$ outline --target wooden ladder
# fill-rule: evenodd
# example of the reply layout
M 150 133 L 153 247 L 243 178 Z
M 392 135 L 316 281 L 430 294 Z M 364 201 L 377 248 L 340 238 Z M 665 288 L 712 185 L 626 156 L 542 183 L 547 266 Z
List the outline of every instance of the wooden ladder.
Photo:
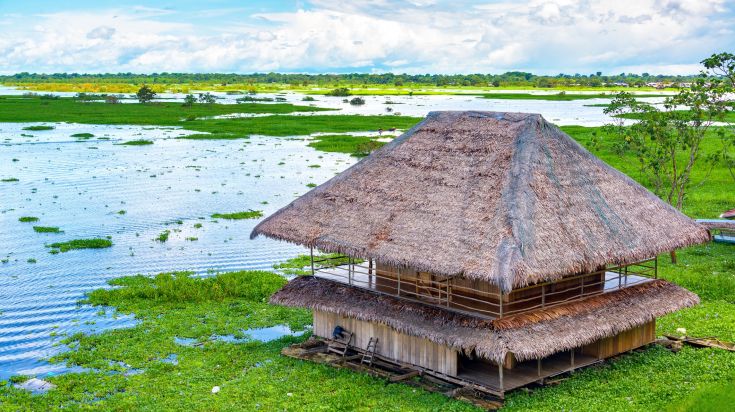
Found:
M 377 349 L 378 338 L 370 337 L 365 353 L 363 355 L 361 362 L 372 366 L 373 361 L 376 349 Z
M 343 333 L 345 336 L 344 341 L 333 340 L 329 341 L 328 351 L 335 353 L 343 357 L 345 356 L 350 346 L 353 336 L 351 332 L 344 331 Z

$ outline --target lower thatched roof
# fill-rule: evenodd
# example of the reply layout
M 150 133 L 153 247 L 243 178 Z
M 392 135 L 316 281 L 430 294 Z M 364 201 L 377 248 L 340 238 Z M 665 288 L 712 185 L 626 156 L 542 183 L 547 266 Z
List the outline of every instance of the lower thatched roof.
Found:
M 662 280 L 654 280 L 627 288 L 551 308 L 494 320 L 487 320 L 349 286 L 333 281 L 308 276 L 294 279 L 271 297 L 271 303 L 320 310 L 362 320 L 384 324 L 406 334 L 425 338 L 437 343 L 500 363 L 510 352 L 520 361 L 539 358 L 594 342 L 648 322 L 655 318 L 698 303 L 698 297 L 684 288 Z

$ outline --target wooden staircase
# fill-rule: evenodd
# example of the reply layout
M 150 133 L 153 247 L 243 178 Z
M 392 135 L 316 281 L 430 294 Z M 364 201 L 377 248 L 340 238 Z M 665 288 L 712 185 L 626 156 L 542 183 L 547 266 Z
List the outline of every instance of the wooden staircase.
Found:
M 378 338 L 370 337 L 368 344 L 362 358 L 361 363 L 367 364 L 370 366 L 372 366 L 373 361 L 378 342 Z

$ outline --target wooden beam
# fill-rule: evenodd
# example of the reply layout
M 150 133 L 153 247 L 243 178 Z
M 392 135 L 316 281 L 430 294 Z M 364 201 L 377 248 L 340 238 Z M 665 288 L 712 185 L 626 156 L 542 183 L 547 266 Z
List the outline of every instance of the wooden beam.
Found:
M 397 382 L 412 378 L 413 377 L 420 375 L 421 372 L 417 370 L 413 370 L 409 372 L 402 375 L 393 376 L 389 378 L 390 383 L 391 382 Z

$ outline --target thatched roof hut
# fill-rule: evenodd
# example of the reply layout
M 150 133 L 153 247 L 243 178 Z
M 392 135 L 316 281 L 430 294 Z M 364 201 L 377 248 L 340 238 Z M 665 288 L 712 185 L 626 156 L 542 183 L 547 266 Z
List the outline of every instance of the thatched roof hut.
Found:
M 334 178 L 314 189 L 263 221 L 254 229 L 251 236 L 263 235 L 319 249 L 445 275 L 457 275 L 494 284 L 506 292 L 532 283 L 557 280 L 566 275 L 591 271 L 607 264 L 626 264 L 710 239 L 707 230 L 661 200 L 636 182 L 601 161 L 556 127 L 537 114 L 480 112 L 433 112 L 417 126 Z

